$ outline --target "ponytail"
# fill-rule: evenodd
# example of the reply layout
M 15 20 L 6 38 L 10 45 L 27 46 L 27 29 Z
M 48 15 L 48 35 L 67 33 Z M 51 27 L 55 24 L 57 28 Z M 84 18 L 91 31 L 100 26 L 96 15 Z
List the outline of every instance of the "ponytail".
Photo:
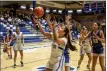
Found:
M 76 46 L 72 45 L 71 42 L 70 36 L 68 34 L 67 38 L 68 42 L 67 43 L 66 48 L 68 48 L 72 51 L 76 51 L 77 50 Z
M 68 28 L 65 26 L 64 32 L 65 32 L 64 36 L 67 37 L 69 32 Z

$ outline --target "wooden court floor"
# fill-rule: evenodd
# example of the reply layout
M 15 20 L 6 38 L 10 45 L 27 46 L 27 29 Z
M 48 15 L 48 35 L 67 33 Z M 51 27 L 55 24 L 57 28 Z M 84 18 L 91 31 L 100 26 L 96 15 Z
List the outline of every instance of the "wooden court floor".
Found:
M 3 53 L 1 49 L 1 70 L 2 71 L 39 71 L 35 69 L 37 68 L 35 67 L 39 67 L 44 66 L 46 65 L 48 60 L 50 56 L 51 48 L 51 43 L 53 42 L 48 41 L 47 42 L 33 43 L 28 43 L 24 45 L 24 67 L 21 67 L 20 64 L 20 55 L 18 52 L 17 63 L 16 61 L 17 67 L 15 68 L 11 67 L 13 66 L 13 59 L 7 59 L 7 58 L 6 54 Z M 74 67 L 77 67 L 77 64 L 80 56 L 79 55 L 79 48 L 80 48 L 78 44 L 78 42 L 77 40 L 75 45 L 77 46 L 78 50 L 77 52 L 72 52 L 71 50 L 70 54 L 71 58 L 71 62 L 70 65 Z M 88 56 L 87 58 L 86 54 L 80 68 L 80 71 L 90 71 L 86 69 L 87 62 L 88 60 Z M 96 71 L 101 71 L 101 70 L 100 66 L 98 62 L 99 61 L 98 59 L 96 67 Z

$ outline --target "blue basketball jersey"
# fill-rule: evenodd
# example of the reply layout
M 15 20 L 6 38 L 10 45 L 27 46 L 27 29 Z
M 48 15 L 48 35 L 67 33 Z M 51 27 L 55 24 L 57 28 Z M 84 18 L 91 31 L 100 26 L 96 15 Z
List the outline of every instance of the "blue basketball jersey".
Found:
M 100 41 L 96 38 L 95 37 L 93 33 L 91 34 L 92 46 L 93 53 L 97 53 L 98 54 L 103 53 L 103 49 L 104 51 L 103 46 L 101 41 Z M 100 38 L 101 38 L 100 34 L 100 30 L 97 30 L 99 31 L 95 34 Z

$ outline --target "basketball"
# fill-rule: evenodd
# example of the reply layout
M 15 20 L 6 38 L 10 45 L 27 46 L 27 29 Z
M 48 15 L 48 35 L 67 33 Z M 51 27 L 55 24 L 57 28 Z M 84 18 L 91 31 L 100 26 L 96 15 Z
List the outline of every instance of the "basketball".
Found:
M 34 10 L 34 14 L 38 17 L 40 18 L 41 17 L 44 15 L 44 9 L 41 7 L 36 7 Z

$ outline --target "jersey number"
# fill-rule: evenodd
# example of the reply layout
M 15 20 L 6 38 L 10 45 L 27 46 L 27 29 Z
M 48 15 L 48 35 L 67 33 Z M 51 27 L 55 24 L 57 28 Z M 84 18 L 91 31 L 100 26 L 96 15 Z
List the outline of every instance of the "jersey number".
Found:
M 98 43 L 98 40 L 97 39 L 93 39 L 94 44 L 95 43 Z

